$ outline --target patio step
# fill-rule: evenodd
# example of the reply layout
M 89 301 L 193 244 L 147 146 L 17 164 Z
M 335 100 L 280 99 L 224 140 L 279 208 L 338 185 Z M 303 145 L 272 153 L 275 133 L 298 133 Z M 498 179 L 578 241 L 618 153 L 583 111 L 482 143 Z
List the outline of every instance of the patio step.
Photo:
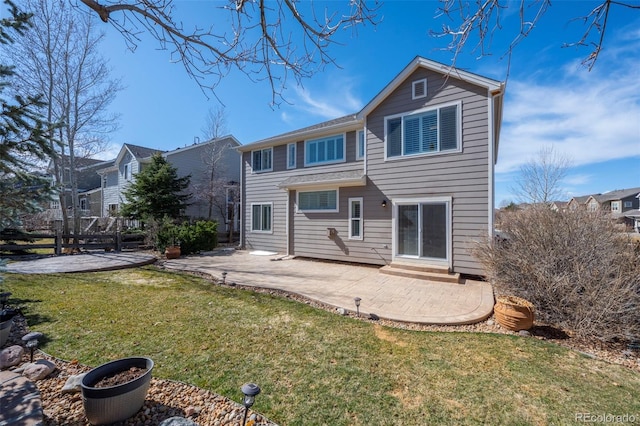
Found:
M 396 262 L 392 262 L 392 263 L 381 268 L 379 271 L 384 274 L 424 280 L 452 283 L 460 283 L 460 273 L 450 273 L 447 268 L 443 268 Z

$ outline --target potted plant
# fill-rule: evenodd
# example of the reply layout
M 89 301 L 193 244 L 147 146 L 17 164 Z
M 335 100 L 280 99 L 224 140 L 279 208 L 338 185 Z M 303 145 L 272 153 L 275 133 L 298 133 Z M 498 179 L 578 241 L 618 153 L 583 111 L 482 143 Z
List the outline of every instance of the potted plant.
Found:
M 494 310 L 496 321 L 502 326 L 513 331 L 527 330 L 532 327 L 535 317 L 533 304 L 522 298 L 515 296 L 499 296 L 496 300 Z
M 180 257 L 181 253 L 180 242 L 178 237 L 179 233 L 178 227 L 172 223 L 167 224 L 163 225 L 162 230 L 159 236 L 160 244 L 164 246 L 164 253 L 167 259 L 175 259 Z
M 94 425 L 108 424 L 123 421 L 135 415 L 143 406 L 150 384 L 154 364 L 151 359 L 143 357 L 132 357 L 120 359 L 103 364 L 93 369 L 82 378 L 81 385 L 83 403 L 85 414 L 90 423 Z

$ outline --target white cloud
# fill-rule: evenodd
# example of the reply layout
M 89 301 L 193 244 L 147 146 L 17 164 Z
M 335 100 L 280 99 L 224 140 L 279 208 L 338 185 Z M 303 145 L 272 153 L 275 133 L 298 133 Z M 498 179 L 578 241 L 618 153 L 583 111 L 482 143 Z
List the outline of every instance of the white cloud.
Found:
M 571 159 L 574 166 L 579 166 L 616 159 L 640 156 L 640 60 L 637 55 L 629 55 L 629 45 L 618 51 L 611 51 L 609 57 L 602 57 L 593 71 L 589 72 L 573 63 L 557 70 L 544 82 L 529 80 L 511 80 L 507 87 L 499 156 L 496 172 L 503 173 L 516 170 L 524 163 L 535 157 L 542 146 L 553 145 L 556 152 L 564 154 Z M 626 50 L 626 55 L 620 55 L 621 50 Z
M 329 82 L 323 87 L 310 90 L 298 85 L 294 90 L 297 98 L 293 100 L 294 106 L 300 108 L 306 113 L 321 117 L 323 119 L 332 119 L 355 113 L 361 109 L 363 105 L 362 101 L 353 94 L 353 83 L 348 79 L 341 78 L 335 79 L 329 78 Z

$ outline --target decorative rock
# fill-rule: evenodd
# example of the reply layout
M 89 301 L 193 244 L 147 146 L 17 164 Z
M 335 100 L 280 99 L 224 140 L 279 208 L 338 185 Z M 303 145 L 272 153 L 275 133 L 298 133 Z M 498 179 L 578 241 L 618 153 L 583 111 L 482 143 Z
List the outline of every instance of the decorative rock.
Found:
M 24 354 L 24 347 L 17 345 L 8 347 L 0 352 L 0 369 L 4 369 L 20 364 L 21 361 Z
M 199 426 L 195 422 L 189 419 L 182 417 L 177 416 L 169 418 L 168 418 L 159 423 L 159 426 Z
M 195 415 L 197 415 L 203 410 L 199 407 L 189 406 L 185 409 L 185 415 L 188 417 Z
M 30 332 L 22 337 L 22 341 L 27 342 L 31 340 L 39 340 L 44 336 L 43 333 L 39 332 Z
M 369 314 L 369 319 L 376 321 L 378 321 L 380 318 L 376 314 L 372 313 Z
M 341 315 L 343 316 L 347 315 L 347 310 L 343 308 L 336 308 L 337 312 Z
M 521 336 L 524 337 L 530 337 L 531 335 L 531 333 L 529 331 L 525 330 L 521 330 L 517 333 Z
M 53 372 L 57 366 L 53 362 L 44 359 L 40 359 L 34 363 L 30 363 L 24 368 L 23 375 L 33 381 L 35 381 L 43 379 Z
M 82 378 L 88 373 L 84 373 L 77 375 L 73 375 L 68 378 L 61 390 L 62 393 L 77 393 L 81 391 L 81 384 Z
M 487 325 L 489 326 L 493 326 L 495 323 L 496 322 L 492 319 L 488 319 L 490 320 L 487 320 Z

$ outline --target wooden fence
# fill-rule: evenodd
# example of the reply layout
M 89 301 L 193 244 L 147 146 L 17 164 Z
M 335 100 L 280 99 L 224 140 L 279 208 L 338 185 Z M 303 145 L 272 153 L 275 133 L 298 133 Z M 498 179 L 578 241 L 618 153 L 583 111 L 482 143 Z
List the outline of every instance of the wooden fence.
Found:
M 144 245 L 144 235 L 138 234 L 123 234 L 119 232 L 111 234 L 62 234 L 62 232 L 57 232 L 54 234 L 15 234 L 17 235 L 4 234 L 0 235 L 0 240 L 8 244 L 0 244 L 0 251 L 16 251 L 34 249 L 53 249 L 55 254 L 59 255 L 68 250 L 91 250 L 100 249 L 118 251 L 124 249 L 139 248 Z M 25 237 L 31 240 L 53 239 L 53 243 L 40 243 L 42 242 L 30 243 L 24 239 Z

